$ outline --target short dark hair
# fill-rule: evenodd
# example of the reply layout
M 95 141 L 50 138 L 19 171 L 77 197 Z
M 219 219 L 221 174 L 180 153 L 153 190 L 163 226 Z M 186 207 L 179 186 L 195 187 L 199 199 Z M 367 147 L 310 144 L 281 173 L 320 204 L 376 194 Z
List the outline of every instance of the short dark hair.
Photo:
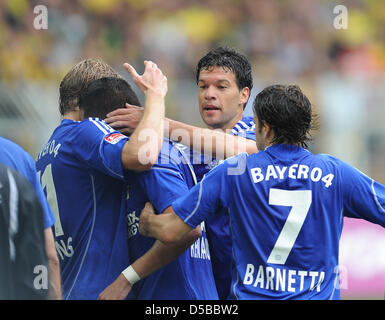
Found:
M 233 49 L 226 46 L 227 47 L 219 47 L 209 52 L 203 57 L 199 61 L 196 68 L 196 82 L 198 85 L 201 70 L 207 70 L 212 67 L 220 67 L 231 70 L 235 75 L 237 85 L 240 90 L 247 87 L 251 90 L 253 86 L 252 72 L 251 65 L 249 61 L 246 56 L 240 53 Z M 246 102 L 244 106 L 246 106 Z
M 312 111 L 312 107 L 309 99 L 305 96 L 297 85 L 273 85 L 265 88 L 255 98 L 253 107 L 259 123 L 259 131 L 265 122 L 270 125 L 274 132 L 274 138 L 272 143 L 277 144 L 298 144 L 303 147 L 308 147 L 307 143 L 312 140 L 310 132 L 315 126 L 315 116 Z
M 127 81 L 121 78 L 111 77 L 104 77 L 90 83 L 87 88 L 82 91 L 79 98 L 79 106 L 81 110 L 84 110 L 84 117 L 96 117 L 104 119 L 108 113 L 116 109 L 125 107 L 125 103 L 140 106 L 138 98 Z

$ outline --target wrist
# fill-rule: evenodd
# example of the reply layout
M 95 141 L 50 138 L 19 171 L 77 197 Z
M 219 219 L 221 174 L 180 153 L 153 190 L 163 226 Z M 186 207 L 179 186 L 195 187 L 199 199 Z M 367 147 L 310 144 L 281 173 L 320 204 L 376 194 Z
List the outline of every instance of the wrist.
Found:
M 141 279 L 139 275 L 136 272 L 131 265 L 129 267 L 122 271 L 122 274 L 131 285 L 131 286 L 133 285 Z
M 147 90 L 145 92 L 146 98 L 148 99 L 150 98 L 155 100 L 156 99 L 160 101 L 164 101 L 166 94 L 166 92 L 164 92 L 161 90 L 159 90 L 151 88 L 147 88 Z

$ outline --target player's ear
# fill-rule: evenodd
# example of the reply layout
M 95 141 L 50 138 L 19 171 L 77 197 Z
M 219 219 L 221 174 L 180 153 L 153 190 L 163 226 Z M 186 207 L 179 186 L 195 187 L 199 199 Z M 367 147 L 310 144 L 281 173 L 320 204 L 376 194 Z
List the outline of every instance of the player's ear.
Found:
M 244 105 L 245 104 L 246 104 L 250 95 L 250 89 L 247 87 L 245 87 L 240 90 L 240 104 Z
M 265 121 L 264 120 L 263 126 L 265 134 L 265 140 L 272 140 L 274 134 L 272 129 L 270 125 Z

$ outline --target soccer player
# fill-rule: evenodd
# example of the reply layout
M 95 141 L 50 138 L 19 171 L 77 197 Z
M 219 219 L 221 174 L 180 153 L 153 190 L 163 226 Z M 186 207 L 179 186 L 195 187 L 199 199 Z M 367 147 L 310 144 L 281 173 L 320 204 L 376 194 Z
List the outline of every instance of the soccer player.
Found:
M 222 207 L 230 217 L 233 248 L 232 282 L 230 299 L 340 299 L 338 270 L 339 242 L 344 216 L 364 219 L 385 227 L 385 186 L 375 181 L 348 164 L 332 156 L 323 154 L 315 155 L 305 149 L 312 126 L 312 111 L 310 102 L 297 86 L 274 85 L 266 88 L 255 97 L 254 110 L 257 125 L 256 134 L 259 152 L 251 155 L 244 153 L 227 160 L 208 174 L 184 196 L 173 203 L 171 213 L 160 215 L 151 215 L 151 206 L 147 204 L 141 215 L 139 224 L 140 232 L 166 242 L 174 241 Z M 238 175 L 228 175 L 228 170 L 237 165 L 241 161 L 246 169 Z
M 0 163 L 1 163 L 16 170 L 20 173 L 31 183 L 42 206 L 44 215 L 44 233 L 46 253 L 48 261 L 50 277 L 48 295 L 48 299 L 60 300 L 62 298 L 60 272 L 60 268 L 59 261 L 55 247 L 54 236 L 51 228 L 55 222 L 54 216 L 45 196 L 37 175 L 35 163 L 31 156 L 17 144 L 0 136 Z
M 202 237 L 189 236 L 171 248 L 166 247 L 161 243 L 154 244 L 154 239 L 142 236 L 138 231 L 139 214 L 147 201 L 151 201 L 160 213 L 167 209 L 172 202 L 187 192 L 196 183 L 195 175 L 187 156 L 179 149 L 177 144 L 165 138 L 158 160 L 150 170 L 142 172 L 129 170 L 125 174 L 127 185 L 127 221 L 129 262 L 135 262 L 151 249 L 152 264 L 151 271 L 155 268 L 157 261 L 162 260 L 162 265 L 177 259 L 161 269 L 141 280 L 133 286 L 128 298 L 137 300 L 138 299 L 158 300 L 162 299 L 211 300 L 218 298 L 212 271 L 210 256 L 204 223 L 199 233 Z M 91 83 L 80 95 L 79 106 L 84 113 L 85 117 L 98 116 L 103 118 L 113 109 L 126 103 L 137 104 L 138 100 L 125 80 L 113 78 L 102 78 Z M 122 268 L 123 276 L 118 277 L 114 283 L 101 293 L 99 299 L 124 299 L 126 295 L 122 294 L 120 289 L 125 285 L 128 292 L 134 282 L 123 277 L 127 274 Z M 141 268 L 130 267 L 142 277 L 150 272 Z M 156 253 L 158 258 L 153 259 Z M 169 260 L 165 261 L 167 255 Z M 191 243 L 196 240 L 191 247 Z M 185 250 L 190 246 L 190 250 Z
M 253 153 L 258 151 L 255 142 L 255 124 L 252 117 L 243 117 L 243 113 L 253 85 L 251 65 L 244 55 L 228 47 L 220 47 L 209 52 L 198 62 L 196 70 L 196 82 L 198 86 L 198 102 L 200 114 L 208 129 L 200 128 L 169 119 L 165 123 L 166 136 L 176 140 L 190 148 L 191 161 L 198 181 L 208 172 L 216 166 L 219 160 L 235 155 L 242 151 Z M 219 212 L 207 220 L 206 226 L 211 248 L 213 249 L 211 254 L 214 273 L 220 299 L 226 299 L 230 291 L 232 251 L 228 216 Z M 129 131 L 133 128 L 140 117 L 142 111 L 136 107 L 132 106 L 125 109 L 120 109 L 110 113 L 106 120 L 111 126 Z
M 26 178 L 19 172 L 1 164 L 0 167 L 0 300 L 29 299 L 44 299 L 47 297 L 48 279 L 47 259 L 45 250 L 44 219 L 43 209 L 34 189 Z
M 93 80 L 106 76 L 120 77 L 111 67 L 99 60 L 87 59 L 74 66 L 63 79 L 60 85 L 60 111 L 64 117 L 61 123 L 54 131 L 50 139 L 37 158 L 37 168 L 40 172 L 41 181 L 52 209 L 56 216 L 55 231 L 56 248 L 61 260 L 61 273 L 63 284 L 63 295 L 65 299 L 96 299 L 101 291 L 118 276 L 121 271 L 128 263 L 125 221 L 125 189 L 123 178 L 123 169 L 148 170 L 156 160 L 160 150 L 163 130 L 164 100 L 167 90 L 167 80 L 156 64 L 150 61 L 145 61 L 145 71 L 141 76 L 128 64 L 123 65 L 146 96 L 145 110 L 141 121 L 130 139 L 114 130 L 101 120 L 93 118 L 84 119 L 84 115 L 78 105 L 79 94 Z M 113 96 L 110 102 L 113 104 Z

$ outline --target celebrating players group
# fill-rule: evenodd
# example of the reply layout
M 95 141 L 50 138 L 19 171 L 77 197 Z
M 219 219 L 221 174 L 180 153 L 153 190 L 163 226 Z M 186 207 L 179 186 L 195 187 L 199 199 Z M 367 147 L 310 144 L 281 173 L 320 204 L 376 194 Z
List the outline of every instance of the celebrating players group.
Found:
M 76 64 L 61 80 L 59 109 L 63 119 L 37 157 L 36 170 L 49 205 L 41 197 L 40 202 L 44 204 L 46 247 L 52 249 L 48 261 L 50 276 L 48 297 L 54 299 L 207 300 L 244 299 L 340 299 L 338 264 L 339 244 L 344 216 L 363 219 L 385 227 L 385 187 L 346 163 L 330 155 L 312 153 L 308 149 L 314 124 L 314 115 L 310 101 L 298 86 L 274 84 L 263 89 L 253 100 L 253 117 L 242 116 L 253 86 L 251 65 L 246 57 L 232 48 L 220 47 L 207 53 L 197 64 L 196 78 L 199 112 L 207 128 L 200 128 L 165 117 L 165 100 L 168 88 L 167 78 L 153 61 L 144 61 L 144 73 L 140 76 L 130 64 L 123 65 L 145 97 L 144 107 L 126 80 L 102 60 L 87 59 Z

